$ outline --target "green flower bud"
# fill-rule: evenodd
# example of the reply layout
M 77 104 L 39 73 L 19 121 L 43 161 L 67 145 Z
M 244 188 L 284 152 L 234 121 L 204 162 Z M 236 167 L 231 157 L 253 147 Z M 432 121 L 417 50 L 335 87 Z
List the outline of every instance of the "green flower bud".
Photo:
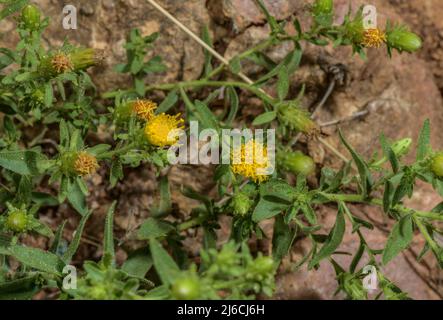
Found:
M 182 278 L 175 281 L 172 287 L 171 292 L 173 297 L 178 300 L 192 300 L 196 299 L 200 297 L 201 290 L 201 286 L 198 278 L 194 277 L 185 277 L 187 278 Z
M 332 24 L 333 20 L 333 11 L 334 7 L 333 0 L 316 0 L 312 8 L 312 12 L 316 22 L 321 25 L 328 25 Z
M 433 157 L 431 164 L 431 169 L 434 174 L 440 178 L 442 178 L 443 176 L 443 153 L 438 153 L 437 155 Z
M 106 300 L 108 297 L 108 291 L 105 285 L 103 285 L 99 284 L 99 285 L 94 286 L 89 289 L 89 296 L 94 300 Z
M 39 66 L 38 71 L 41 76 L 48 77 L 54 77 L 61 74 L 69 72 L 84 70 L 92 66 L 99 64 L 102 59 L 100 55 L 96 50 L 92 49 L 78 49 L 70 53 L 62 52 L 55 53 L 43 58 Z
M 399 158 L 405 155 L 409 152 L 413 141 L 409 138 L 407 138 L 397 141 L 391 145 L 391 148 L 395 155 Z M 383 156 L 381 159 L 373 163 L 372 166 L 377 167 L 381 166 L 388 161 L 389 161 L 387 157 Z
M 118 124 L 122 124 L 128 122 L 131 117 L 133 113 L 133 111 L 131 103 L 124 103 L 115 107 L 114 112 L 114 119 Z
M 43 104 L 44 102 L 44 94 L 42 90 L 38 89 L 36 89 L 32 94 L 32 100 L 37 104 Z
M 7 216 L 5 224 L 6 228 L 16 233 L 20 233 L 25 232 L 28 226 L 28 216 L 26 210 L 22 209 L 13 208 L 9 210 L 8 218 Z
M 286 101 L 280 104 L 278 108 L 278 116 L 279 122 L 292 130 L 300 131 L 309 135 L 314 135 L 318 132 L 318 128 L 316 124 L 312 120 L 308 112 L 300 108 L 298 100 L 292 101 Z
M 275 268 L 274 260 L 271 257 L 259 255 L 254 261 L 255 269 L 259 274 L 264 275 L 270 274 L 274 272 Z
M 394 48 L 401 52 L 405 51 L 411 53 L 412 53 L 418 50 L 422 47 L 422 41 L 420 37 L 414 33 L 410 31 L 404 26 L 397 26 L 387 31 L 387 43 L 390 48 Z
M 345 275 L 344 284 L 344 290 L 347 294 L 352 300 L 366 300 L 367 298 L 367 294 L 364 288 L 361 280 L 357 279 L 351 274 L 347 274 Z
M 251 208 L 252 204 L 253 201 L 245 194 L 241 192 L 236 194 L 235 194 L 231 201 L 231 206 L 233 209 L 234 215 L 243 216 L 244 216 L 248 213 Z
M 357 45 L 362 45 L 365 39 L 365 33 L 366 31 L 364 27 L 363 20 L 363 12 L 361 8 L 357 13 L 353 20 L 348 15 L 346 18 L 345 22 L 343 26 L 344 33 L 346 38 L 354 44 Z
M 405 138 L 394 143 L 391 147 L 394 153 L 399 157 L 406 155 L 409 151 L 413 141 L 409 138 Z
M 314 15 L 319 16 L 317 15 L 331 14 L 333 11 L 333 0 L 316 0 L 313 6 L 313 8 L 312 10 Z
M 39 9 L 39 8 L 34 5 L 27 5 L 22 11 L 21 20 L 26 28 L 27 29 L 31 31 L 36 31 L 40 28 L 41 18 L 41 13 Z
M 277 156 L 277 160 L 280 165 L 286 170 L 296 175 L 301 174 L 305 176 L 309 176 L 315 172 L 316 167 L 315 163 L 311 157 L 307 156 L 300 152 L 293 152 L 287 153 L 283 152 L 279 152 Z
M 100 62 L 103 58 L 100 53 L 100 52 L 94 49 L 90 48 L 85 48 L 87 49 L 79 49 L 71 53 L 70 56 L 73 67 L 75 71 L 87 69 L 88 68 L 96 65 L 100 63 Z

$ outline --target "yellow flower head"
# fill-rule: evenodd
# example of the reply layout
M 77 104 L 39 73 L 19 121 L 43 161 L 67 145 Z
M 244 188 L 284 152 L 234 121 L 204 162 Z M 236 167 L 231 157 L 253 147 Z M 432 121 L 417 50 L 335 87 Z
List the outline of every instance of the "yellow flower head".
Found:
M 54 71 L 58 74 L 59 74 L 71 71 L 75 68 L 74 67 L 70 57 L 67 55 L 63 53 L 58 53 L 51 58 L 51 65 Z
M 270 175 L 265 173 L 271 168 L 271 164 L 267 154 L 267 150 L 263 144 L 252 139 L 238 148 L 231 153 L 231 168 L 234 174 L 237 174 L 250 179 L 257 183 L 260 183 L 267 180 Z
M 157 104 L 154 102 L 150 100 L 137 100 L 131 103 L 131 108 L 134 113 L 141 119 L 148 121 L 154 116 L 154 113 L 157 108 Z
M 97 169 L 99 166 L 96 157 L 86 152 L 79 152 L 76 157 L 74 163 L 74 169 L 76 173 L 82 176 L 91 175 L 89 174 L 95 173 Z
M 184 127 L 180 125 L 185 121 L 180 118 L 180 114 L 173 116 L 162 113 L 151 118 L 146 125 L 144 132 L 147 139 L 152 145 L 160 147 L 170 146 L 176 144 L 179 138 L 174 131 Z
M 373 28 L 369 29 L 366 29 L 363 35 L 362 45 L 365 47 L 369 48 L 376 47 L 374 48 L 378 48 L 380 47 L 382 43 L 386 42 L 387 40 L 386 34 L 384 32 L 377 28 Z

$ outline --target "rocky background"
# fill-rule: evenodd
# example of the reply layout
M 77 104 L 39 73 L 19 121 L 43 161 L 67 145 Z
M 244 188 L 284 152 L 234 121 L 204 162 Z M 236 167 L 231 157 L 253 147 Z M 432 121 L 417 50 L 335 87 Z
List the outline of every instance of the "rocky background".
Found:
M 423 122 L 427 117 L 432 120 L 434 146 L 443 148 L 443 105 L 442 101 L 443 81 L 443 2 L 439 0 L 371 0 L 378 10 L 380 25 L 388 19 L 406 23 L 424 39 L 424 49 L 417 55 L 394 55 L 391 61 L 384 50 L 369 50 L 367 62 L 353 55 L 349 48 L 336 49 L 307 46 L 300 70 L 292 77 L 292 95 L 296 96 L 302 83 L 306 83 L 307 93 L 304 103 L 313 106 L 325 91 L 330 80 L 330 68 L 339 65 L 346 78 L 334 92 L 319 116 L 320 123 L 353 115 L 357 111 L 367 110 L 368 114 L 363 118 L 340 125 L 349 140 L 359 151 L 370 157 L 382 131 L 391 139 L 410 137 L 416 139 Z M 144 0 L 34 0 L 53 21 L 44 39 L 48 46 L 60 46 L 65 38 L 77 44 L 104 50 L 106 58 L 105 64 L 91 72 L 100 92 L 130 86 L 129 80 L 113 72 L 113 66 L 125 60 L 124 42 L 131 28 L 139 28 L 145 36 L 155 31 L 161 34 L 152 54 L 161 55 L 168 68 L 167 72 L 151 77 L 147 82 L 160 83 L 199 78 L 203 68 L 204 56 L 202 49 Z M 200 34 L 204 26 L 208 26 L 218 52 L 229 58 L 264 39 L 269 32 L 264 17 L 251 0 L 158 0 L 159 3 L 193 31 Z M 88 203 L 95 211 L 88 225 L 83 245 L 77 257 L 78 261 L 97 258 L 101 255 L 100 242 L 105 212 L 113 199 L 120 200 L 116 218 L 116 231 L 122 240 L 129 238 L 131 233 L 149 213 L 149 208 L 158 196 L 155 173 L 147 166 L 136 170 L 127 170 L 125 180 L 111 191 L 107 179 L 107 167 L 89 180 L 93 190 Z M 387 276 L 416 299 L 439 299 L 443 297 L 442 275 L 432 257 L 419 264 L 414 261 L 424 242 L 417 236 L 411 249 L 391 262 L 384 270 Z M 294 273 L 287 260 L 280 271 L 275 299 L 318 299 L 343 298 L 333 296 L 336 286 L 333 269 L 326 261 L 318 271 L 307 272 L 304 268 Z M 173 168 L 169 173 L 175 209 L 178 219 L 186 217 L 195 203 L 179 194 L 179 187 L 183 184 L 191 185 L 198 190 L 215 190 L 211 180 L 212 168 L 184 166 Z M 280 20 L 291 20 L 297 17 L 304 24 L 309 21 L 308 1 L 296 0 L 264 0 L 272 13 Z M 378 209 L 353 206 L 353 213 L 372 220 L 378 226 L 375 231 L 366 233 L 372 248 L 383 248 L 390 225 Z M 43 219 L 55 227 L 64 219 L 69 220 L 65 236 L 69 240 L 78 222 L 78 215 L 65 205 L 45 212 Z M 420 186 L 408 205 L 425 210 L 430 209 L 442 200 L 427 186 Z M 308 151 L 319 164 L 338 167 L 341 163 L 319 144 L 307 143 Z M 79 26 L 77 30 L 66 31 L 62 27 L 62 9 L 67 3 L 78 7 Z M 0 46 L 13 47 L 18 40 L 13 31 L 15 25 L 13 19 L 0 22 Z M 242 95 L 242 119 L 251 119 L 261 111 L 256 100 Z M 290 259 L 297 262 L 309 249 L 309 244 L 301 239 L 295 245 Z M 190 231 L 186 243 L 191 256 L 198 253 L 200 234 Z M 332 227 L 336 216 L 333 208 L 320 208 L 320 214 L 326 226 Z M 341 250 L 355 252 L 358 245 L 357 237 L 348 232 Z M 335 0 L 337 23 L 342 20 L 348 8 L 349 0 Z M 338 140 L 335 126 L 324 130 L 329 142 L 345 153 Z M 276 60 L 280 59 L 292 48 L 281 46 L 268 53 Z M 34 245 L 47 246 L 44 239 L 26 239 Z M 252 78 L 257 70 L 245 64 L 244 68 Z M 122 260 L 127 255 L 123 244 L 118 253 Z M 337 260 L 345 265 L 350 262 L 350 258 L 344 257 Z M 353 7 L 357 8 L 363 1 L 351 0 Z M 263 241 L 261 250 L 268 250 L 268 244 Z M 46 292 L 35 298 L 48 298 Z M 265 230 L 272 230 L 272 226 L 264 225 Z M 221 229 L 221 236 L 226 235 L 226 230 Z M 161 99 L 160 95 L 152 98 Z

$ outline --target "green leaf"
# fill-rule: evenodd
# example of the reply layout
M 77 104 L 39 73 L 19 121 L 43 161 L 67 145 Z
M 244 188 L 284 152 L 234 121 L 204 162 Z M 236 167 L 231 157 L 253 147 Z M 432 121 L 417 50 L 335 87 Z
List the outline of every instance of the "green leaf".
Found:
M 230 106 L 230 110 L 226 120 L 226 124 L 229 126 L 232 126 L 232 124 L 235 119 L 239 109 L 239 98 L 235 89 L 236 88 L 231 87 L 227 87 L 227 93 L 229 98 Z
M 10 1 L 12 2 L 5 7 L 5 8 L 0 11 L 0 20 L 2 20 L 11 15 L 23 9 L 29 2 L 29 0 L 17 0 L 13 1 Z
M 167 284 L 172 285 L 180 270 L 179 268 L 172 258 L 156 239 L 150 239 L 150 248 L 153 261 L 155 269 L 163 284 Z
M 146 247 L 141 249 L 137 250 L 129 255 L 128 259 L 126 260 L 122 266 L 122 270 L 128 274 L 134 277 L 141 278 L 145 278 L 146 274 L 151 268 L 153 264 L 153 261 L 148 249 Z
M 170 232 L 175 229 L 171 224 L 154 218 L 147 218 L 141 226 L 137 233 L 137 238 L 140 240 L 148 240 L 151 238 L 157 238 L 166 236 Z
M 389 181 L 386 181 L 385 186 L 383 197 L 383 208 L 385 213 L 387 213 L 390 211 L 393 197 L 394 195 L 395 190 L 393 185 L 391 181 L 387 180 Z
M 38 274 L 33 274 L 23 278 L 11 280 L 12 281 L 7 281 L 0 283 L 0 300 L 31 300 L 33 296 L 37 293 L 41 286 L 38 283 Z
M 110 173 L 110 179 L 111 187 L 115 187 L 118 181 L 124 177 L 123 171 L 123 167 L 121 162 L 118 158 L 117 160 L 113 161 L 111 166 Z
M 204 72 L 205 76 L 207 76 L 211 73 L 213 69 L 212 64 L 212 55 L 209 51 L 205 49 L 204 51 L 205 59 L 204 68 Z M 213 45 L 208 26 L 206 24 L 203 29 L 202 35 L 202 39 L 205 43 L 211 47 L 213 47 Z
M 241 62 L 239 57 L 237 56 L 233 58 L 229 61 L 229 66 L 232 72 L 235 74 L 239 73 L 241 70 Z
M 339 131 L 339 135 L 342 142 L 346 147 L 351 154 L 354 161 L 355 162 L 359 172 L 360 177 L 360 181 L 362 189 L 363 195 L 365 198 L 369 196 L 372 190 L 372 177 L 367 164 L 361 157 L 348 143 L 343 136 L 341 131 Z
M 263 221 L 261 220 L 269 219 L 281 213 L 287 209 L 288 209 L 290 205 L 285 203 L 278 202 L 274 202 L 261 198 L 258 203 L 253 212 L 252 217 L 253 221 L 258 222 Z
M 304 203 L 300 205 L 300 208 L 304 214 L 309 223 L 314 226 L 317 224 L 317 217 L 314 210 L 313 209 L 308 203 Z
M 387 142 L 385 136 L 383 135 L 381 135 L 380 140 L 385 157 L 389 160 L 394 173 L 396 173 L 398 172 L 400 168 L 400 164 L 398 159 L 391 147 Z
M 412 240 L 413 236 L 413 224 L 411 215 L 408 215 L 401 218 L 394 226 L 391 232 L 384 250 L 383 251 L 383 256 L 382 260 L 384 265 L 386 265 L 402 251 L 408 248 Z
M 151 209 L 153 216 L 158 217 L 164 216 L 170 213 L 170 212 L 172 208 L 172 202 L 168 178 L 165 174 L 160 180 L 159 186 L 160 194 L 160 200 L 158 204 Z
M 60 145 L 66 148 L 69 146 L 69 141 L 70 139 L 69 134 L 69 130 L 67 125 L 64 119 L 63 118 L 60 122 L 59 128 L 60 132 Z
M 60 275 L 63 268 L 65 264 L 63 262 L 58 256 L 52 253 L 41 250 L 41 249 L 26 247 L 19 245 L 14 245 L 9 248 L 10 254 L 16 259 L 25 265 L 43 272 L 46 272 L 51 274 Z
M 67 220 L 64 220 L 62 224 L 59 225 L 55 234 L 54 239 L 51 246 L 49 250 L 52 253 L 57 254 L 63 235 L 64 228 L 66 224 Z
M 273 236 L 272 243 L 272 253 L 275 260 L 279 261 L 285 257 L 288 253 L 296 236 L 296 229 L 291 227 L 285 223 L 283 216 L 277 216 L 275 220 Z
M 113 224 L 114 214 L 117 202 L 118 201 L 113 201 L 113 202 L 108 210 L 106 217 L 105 223 L 104 236 L 104 241 L 103 246 L 104 250 L 104 254 L 109 256 L 113 259 L 115 255 L 114 243 L 113 228 Z
M 38 175 L 41 171 L 41 166 L 43 161 L 47 160 L 45 156 L 37 152 L 33 151 L 0 151 L 0 166 L 13 172 L 23 175 Z
M 418 161 L 420 161 L 424 159 L 428 153 L 430 149 L 430 139 L 431 135 L 430 128 L 430 122 L 428 118 L 424 123 L 423 127 L 420 134 L 418 143 L 416 159 Z
M 271 112 L 267 112 L 260 115 L 255 118 L 252 124 L 254 126 L 259 126 L 270 122 L 274 120 L 277 116 L 277 112 L 275 111 L 269 111 Z
M 273 179 L 264 184 L 260 185 L 260 195 L 270 201 L 277 199 L 288 204 L 292 203 L 296 194 L 296 190 L 285 181 Z
M 345 231 L 345 226 L 346 228 L 343 210 L 342 208 L 339 208 L 335 224 L 327 239 L 325 243 L 316 255 L 312 259 L 309 264 L 309 269 L 311 269 L 324 259 L 327 258 L 333 254 L 342 242 Z
M 76 230 L 72 240 L 67 250 L 63 256 L 62 259 L 66 264 L 70 263 L 75 254 L 76 253 L 81 241 L 81 239 L 85 225 L 91 215 L 91 211 L 82 217 L 82 218 Z
M 54 97 L 53 88 L 52 84 L 50 82 L 45 84 L 44 99 L 44 104 L 46 108 L 48 108 L 52 107 Z
M 288 95 L 290 86 L 289 79 L 288 69 L 286 68 L 281 68 L 278 74 L 277 90 L 279 101 L 284 101 L 287 96 Z
M 85 196 L 80 185 L 78 183 L 77 179 L 73 180 L 75 181 L 69 181 L 68 187 L 67 190 L 68 190 L 67 197 L 70 203 L 74 208 L 78 212 L 83 216 L 87 214 L 88 213 L 88 209 L 86 205 Z
M 176 90 L 174 90 L 170 92 L 162 102 L 157 109 L 155 113 L 158 114 L 165 113 L 175 105 L 178 101 L 178 95 Z
M 32 229 L 33 231 L 38 233 L 39 234 L 49 238 L 52 238 L 54 235 L 50 227 L 45 224 L 39 220 L 33 217 L 30 217 L 29 220 L 29 224 L 32 225 Z
M 219 130 L 219 126 L 217 118 L 215 116 L 208 107 L 207 105 L 202 102 L 196 99 L 195 104 L 196 111 L 196 115 L 200 122 L 203 126 L 203 128 Z

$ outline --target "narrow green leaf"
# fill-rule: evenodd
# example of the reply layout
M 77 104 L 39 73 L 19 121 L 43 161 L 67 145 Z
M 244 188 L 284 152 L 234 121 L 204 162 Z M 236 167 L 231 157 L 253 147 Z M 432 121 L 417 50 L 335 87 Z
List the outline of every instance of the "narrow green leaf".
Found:
M 52 253 L 57 254 L 63 235 L 64 228 L 66 224 L 67 220 L 64 220 L 62 224 L 59 225 L 55 234 L 54 239 L 51 246 L 49 250 Z
M 162 102 L 157 109 L 155 113 L 158 114 L 165 113 L 175 105 L 178 101 L 178 95 L 176 90 L 174 90 L 170 92 Z
M 287 209 L 288 209 L 290 205 L 285 203 L 269 201 L 263 198 L 261 198 L 258 203 L 253 212 L 252 217 L 253 221 L 258 222 L 262 221 L 263 220 L 269 219 L 281 213 Z
M 431 136 L 430 127 L 430 122 L 428 118 L 424 123 L 423 127 L 420 134 L 418 143 L 416 159 L 418 161 L 420 161 L 424 159 L 428 153 L 430 149 L 430 140 Z
M 282 215 L 276 217 L 275 221 L 274 228 L 272 243 L 273 246 L 272 253 L 275 260 L 279 261 L 285 257 L 288 253 L 296 236 L 296 229 L 286 224 Z
M 85 196 L 80 185 L 78 183 L 77 179 L 73 180 L 75 181 L 69 181 L 67 191 L 67 197 L 70 203 L 74 208 L 78 212 L 83 216 L 87 214 L 88 213 L 88 209 L 86 205 Z
M 145 220 L 141 226 L 137 233 L 137 239 L 142 240 L 148 240 L 151 238 L 157 238 L 166 236 L 167 234 L 175 229 L 174 226 L 167 222 L 153 218 L 152 217 Z
M 180 270 L 176 263 L 172 258 L 156 239 L 150 239 L 150 247 L 151 253 L 156 271 L 160 278 L 163 284 L 171 285 L 174 281 L 178 274 Z
M 50 82 L 46 84 L 45 83 L 44 99 L 44 103 L 45 107 L 49 108 L 52 107 L 54 96 L 53 91 L 53 87 L 51 83 Z
M 260 115 L 255 118 L 252 124 L 254 126 L 259 126 L 268 123 L 272 122 L 277 116 L 277 115 L 276 111 L 269 111 L 271 112 L 266 112 Z
M 82 217 L 82 218 L 76 230 L 72 240 L 67 250 L 64 254 L 62 258 L 63 261 L 67 264 L 69 264 L 77 251 L 81 241 L 81 239 L 85 225 L 91 215 L 91 211 Z
M 277 89 L 278 97 L 280 101 L 284 101 L 287 96 L 288 95 L 290 86 L 289 79 L 288 69 L 286 68 L 281 68 L 278 75 Z
M 145 278 L 146 274 L 151 268 L 153 264 L 153 261 L 148 249 L 146 248 L 142 248 L 130 254 L 128 258 L 122 266 L 122 270 L 134 277 L 141 278 Z
M 0 166 L 13 172 L 23 175 L 38 175 L 41 171 L 40 167 L 43 161 L 47 160 L 45 156 L 41 154 L 34 151 L 0 151 Z
M 383 256 L 382 260 L 384 265 L 386 265 L 402 251 L 408 248 L 412 240 L 413 236 L 413 224 L 411 215 L 408 215 L 401 218 L 394 226 L 391 232 L 383 252 Z
M 0 11 L 0 20 L 2 20 L 11 15 L 21 10 L 26 5 L 29 3 L 29 0 L 16 0 L 14 1 L 10 1 L 12 2 L 5 7 L 5 8 Z
M 19 245 L 14 245 L 9 248 L 10 254 L 19 261 L 25 265 L 38 270 L 44 272 L 57 275 L 61 274 L 61 272 L 65 264 L 63 262 L 57 255 L 36 248 L 26 247 Z
M 115 254 L 114 243 L 113 222 L 115 209 L 116 207 L 117 201 L 113 201 L 113 202 L 108 210 L 106 217 L 104 233 L 104 241 L 103 246 L 105 255 L 109 255 L 110 257 L 114 258 Z
M 351 154 L 354 161 L 355 162 L 359 172 L 360 178 L 363 194 L 364 197 L 368 197 L 370 194 L 372 190 L 372 177 L 367 164 L 361 157 L 348 143 L 343 136 L 341 131 L 339 131 L 339 135 L 342 142 L 346 147 Z
M 339 208 L 335 224 L 325 243 L 316 255 L 312 259 L 309 264 L 309 269 L 310 269 L 317 265 L 321 261 L 326 258 L 327 258 L 333 254 L 342 242 L 345 231 L 345 227 L 346 227 L 345 223 L 344 214 L 342 208 Z
M 236 117 L 237 114 L 239 109 L 239 98 L 235 89 L 236 88 L 231 87 L 227 87 L 227 92 L 230 104 L 230 110 L 228 116 L 226 120 L 226 125 L 231 126 Z

